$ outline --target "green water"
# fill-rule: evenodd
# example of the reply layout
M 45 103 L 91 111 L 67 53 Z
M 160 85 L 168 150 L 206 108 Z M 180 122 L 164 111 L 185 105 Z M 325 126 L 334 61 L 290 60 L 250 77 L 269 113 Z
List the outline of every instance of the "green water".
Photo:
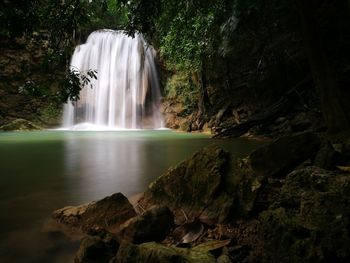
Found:
M 240 139 L 232 140 L 219 140 L 209 139 L 207 135 L 178 133 L 170 131 L 131 131 L 87 132 L 52 131 L 42 132 L 18 132 L 0 133 L 0 262 L 71 262 L 72 251 L 63 245 L 59 249 L 41 229 L 53 210 L 69 205 L 75 205 L 99 199 L 116 192 L 121 192 L 128 196 L 143 192 L 151 181 L 170 166 L 175 164 L 187 157 L 200 148 L 213 143 L 220 145 L 238 156 L 245 155 L 258 146 L 258 142 Z

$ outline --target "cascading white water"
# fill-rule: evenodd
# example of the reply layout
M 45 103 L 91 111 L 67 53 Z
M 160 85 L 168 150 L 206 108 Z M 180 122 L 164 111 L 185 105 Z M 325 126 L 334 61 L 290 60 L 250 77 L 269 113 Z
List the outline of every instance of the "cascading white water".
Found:
M 86 43 L 81 45 L 76 48 L 71 61 L 71 67 L 77 69 L 81 72 L 92 70 L 97 70 L 97 80 L 91 79 L 90 84 L 82 89 L 80 93 L 80 100 L 74 103 L 69 102 L 64 106 L 63 127 L 66 129 L 133 129 L 144 128 L 155 129 L 163 127 L 163 117 L 159 110 L 161 98 L 158 75 L 155 63 L 155 52 L 153 48 L 145 43 L 142 35 L 136 34 L 134 38 L 128 36 L 121 31 L 105 30 L 99 30 L 90 34 Z

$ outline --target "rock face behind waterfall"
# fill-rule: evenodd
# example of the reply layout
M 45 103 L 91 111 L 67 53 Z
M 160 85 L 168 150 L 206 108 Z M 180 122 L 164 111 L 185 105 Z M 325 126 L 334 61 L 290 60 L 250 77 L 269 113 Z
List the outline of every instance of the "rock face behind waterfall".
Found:
M 106 127 L 110 129 L 121 128 L 163 128 L 163 123 L 162 116 L 159 110 L 161 101 L 160 92 L 159 81 L 155 59 L 155 51 L 151 46 L 147 45 L 141 34 L 135 34 L 134 38 L 128 36 L 121 31 L 103 30 L 99 30 L 91 34 L 88 38 L 86 43 L 81 45 L 76 48 L 71 61 L 71 69 L 78 70 L 83 73 L 89 70 L 97 70 L 97 80 L 92 79 L 88 85 L 82 89 L 79 101 L 73 104 L 70 102 L 64 107 L 64 115 L 63 126 L 67 128 L 80 123 L 85 123 L 77 127 L 86 128 L 90 128 L 90 125 Z

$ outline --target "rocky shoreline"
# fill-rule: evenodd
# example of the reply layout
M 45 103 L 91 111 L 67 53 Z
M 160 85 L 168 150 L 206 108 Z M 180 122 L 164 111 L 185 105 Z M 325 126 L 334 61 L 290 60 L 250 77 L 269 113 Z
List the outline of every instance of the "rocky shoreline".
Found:
M 134 206 L 120 192 L 98 201 L 75 207 L 67 207 L 54 211 L 52 218 L 56 225 L 50 231 L 63 233 L 68 236 L 82 237 L 80 247 L 75 256 L 75 263 L 104 262 L 108 263 L 155 262 L 216 262 L 220 263 L 239 262 L 348 262 L 350 258 L 350 219 L 350 174 L 349 170 L 350 150 L 350 141 L 334 143 L 314 133 L 308 132 L 280 138 L 258 149 L 245 158 L 236 158 L 222 149 L 215 146 L 210 146 L 202 149 L 176 166 L 170 168 L 153 182 Z

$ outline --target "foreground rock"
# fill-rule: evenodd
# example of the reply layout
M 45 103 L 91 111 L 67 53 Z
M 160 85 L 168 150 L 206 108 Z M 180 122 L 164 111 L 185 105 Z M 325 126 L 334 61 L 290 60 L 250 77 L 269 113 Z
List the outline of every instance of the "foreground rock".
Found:
M 166 207 L 153 207 L 141 215 L 130 219 L 121 226 L 121 230 L 118 234 L 120 235 L 123 240 L 137 244 L 153 241 L 159 242 L 165 239 L 168 234 L 170 230 L 174 225 L 174 217 L 171 211 Z
M 227 171 L 230 159 L 230 155 L 223 150 L 217 147 L 208 147 L 199 151 L 192 156 L 175 167 L 170 169 L 164 174 L 159 177 L 150 185 L 148 190 L 139 202 L 139 206 L 146 209 L 155 204 L 169 207 L 174 214 L 178 224 L 198 218 L 209 224 L 222 221 L 227 217 L 233 201 L 232 197 L 222 189 L 222 182 L 227 175 Z
M 11 122 L 0 127 L 0 131 L 20 131 L 37 130 L 42 130 L 42 128 L 35 124 L 27 120 L 23 119 L 16 119 Z
M 246 218 L 255 213 L 257 208 L 256 201 L 260 192 L 264 188 L 269 178 L 284 176 L 304 161 L 313 159 L 319 149 L 320 141 L 316 134 L 305 133 L 279 139 L 274 142 L 255 151 L 248 158 L 237 159 L 218 147 L 213 146 L 204 148 L 175 167 L 170 169 L 154 181 L 139 202 L 141 208 L 146 209 L 155 204 L 169 207 L 175 215 L 176 223 L 181 224 L 199 219 L 202 223 L 211 224 L 224 222 L 229 215 L 239 218 Z
M 348 163 L 345 159 L 350 151 L 343 145 L 340 152 L 327 142 L 322 143 L 316 134 L 304 133 L 283 138 L 257 150 L 245 158 L 236 159 L 224 150 L 214 146 L 204 148 L 155 180 L 137 204 L 138 208 L 142 212 L 137 217 L 134 210 L 127 215 L 131 217 L 118 227 L 121 221 L 113 217 L 120 206 L 108 206 L 109 202 L 115 198 L 126 207 L 131 207 L 130 203 L 119 200 L 127 199 L 120 194 L 88 205 L 56 211 L 57 217 L 67 225 L 80 226 L 92 236 L 85 238 L 77 255 L 76 262 L 113 262 L 117 263 L 152 262 L 349 262 L 350 224 L 350 174 L 346 168 Z M 115 232 L 116 236 L 101 230 L 96 225 Z M 330 169 L 340 164 L 342 168 L 334 171 L 323 169 L 319 167 Z M 151 241 L 163 242 L 163 244 L 153 243 L 143 243 Z M 179 245 L 189 247 L 179 249 Z M 101 261 L 92 261 L 99 257 Z M 174 216 L 176 225 L 173 227 Z
M 110 263 L 171 263 L 169 262 L 180 263 L 216 263 L 215 257 L 208 252 L 200 250 L 182 248 L 170 247 L 156 243 L 152 242 L 150 243 L 146 243 L 139 245 L 134 245 L 125 243 L 121 245 L 118 252 L 116 256 Z
M 73 231 L 81 233 L 87 233 L 91 228 L 100 227 L 112 232 L 117 232 L 121 224 L 131 218 L 136 216 L 136 213 L 133 207 L 125 196 L 120 193 L 116 193 L 101 200 L 79 206 L 71 206 L 60 209 L 53 212 L 52 218 L 59 223 Z
M 116 237 L 111 234 L 106 232 L 102 230 L 92 235 L 84 237 L 81 241 L 80 247 L 76 255 L 75 259 L 75 263 L 107 263 L 115 256 L 117 252 L 119 247 L 119 243 Z
M 313 133 L 301 133 L 303 134 L 294 135 L 280 138 L 266 146 L 255 151 L 250 155 L 251 165 L 256 175 L 272 177 L 277 176 L 284 176 L 294 169 L 298 165 L 311 157 L 315 156 L 321 143 L 317 135 Z
M 120 243 L 117 237 L 103 230 L 97 230 L 93 235 L 87 236 L 82 239 L 80 247 L 75 258 L 75 263 L 159 263 L 178 262 L 195 263 L 199 262 L 204 263 L 215 263 L 216 261 L 214 256 L 209 251 L 213 249 L 213 244 L 199 246 L 192 249 L 173 247 L 168 246 L 154 242 L 150 242 L 137 245 L 123 241 Z M 222 247 L 222 245 L 218 246 L 214 245 L 214 249 Z
M 327 171 L 320 168 L 311 166 L 294 171 L 288 175 L 279 195 L 267 210 L 261 213 L 259 220 L 261 225 L 258 233 L 260 242 L 257 248 L 260 253 L 259 258 L 266 262 L 349 262 L 350 258 L 350 239 L 349 235 L 350 231 L 350 173 L 344 174 Z

